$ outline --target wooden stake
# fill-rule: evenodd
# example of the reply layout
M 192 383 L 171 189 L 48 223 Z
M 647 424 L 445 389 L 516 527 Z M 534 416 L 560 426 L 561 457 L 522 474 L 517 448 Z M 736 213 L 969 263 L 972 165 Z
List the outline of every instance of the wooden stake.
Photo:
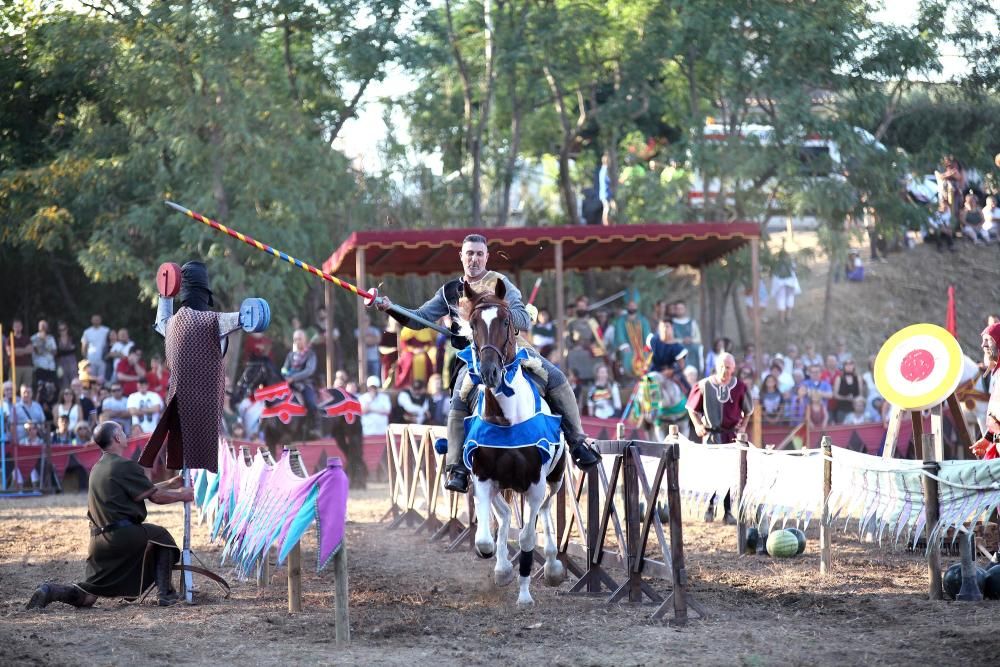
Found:
M 829 574 L 832 569 L 832 542 L 831 519 L 829 501 L 832 488 L 832 441 L 828 436 L 824 436 L 821 441 L 821 445 L 824 459 L 823 466 L 823 481 L 822 514 L 820 525 L 820 574 Z
M 943 600 L 940 560 L 940 543 L 931 544 L 930 538 L 932 530 L 939 520 L 939 505 L 938 486 L 936 480 L 924 475 L 923 480 L 923 487 L 925 504 L 929 583 L 929 600 Z M 940 467 L 934 458 L 936 448 L 934 441 L 936 434 L 923 435 L 924 471 L 934 475 L 938 474 Z
M 287 558 L 288 578 L 288 609 L 289 613 L 294 613 L 301 612 L 302 608 L 301 563 L 301 548 L 299 544 L 296 544 L 289 553 Z
M 738 555 L 742 555 L 745 551 L 746 547 L 747 527 L 743 517 L 742 509 L 748 472 L 748 453 L 746 447 L 748 444 L 748 436 L 744 433 L 737 434 L 737 444 L 741 447 L 739 451 L 739 468 L 738 487 L 735 502 L 737 513 L 737 551 Z
M 338 646 L 347 646 L 350 642 L 349 607 L 349 593 L 346 548 L 346 544 L 342 544 L 340 550 L 334 555 L 333 559 L 335 582 L 335 626 L 336 642 Z

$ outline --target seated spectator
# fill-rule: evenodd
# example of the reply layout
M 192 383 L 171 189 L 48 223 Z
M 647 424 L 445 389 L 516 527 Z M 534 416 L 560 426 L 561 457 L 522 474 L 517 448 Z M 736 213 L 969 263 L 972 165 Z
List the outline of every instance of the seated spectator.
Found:
M 823 358 L 817 351 L 815 342 L 811 341 L 807 341 L 804 345 L 803 353 L 800 358 L 802 362 L 804 371 L 813 365 L 822 366 L 824 362 Z
M 870 416 L 874 422 L 881 421 L 884 426 L 888 426 L 891 410 L 891 405 L 881 396 L 875 399 L 872 403 L 872 411 Z
M 16 431 L 17 442 L 24 444 L 27 436 L 26 425 L 30 423 L 39 424 L 44 424 L 46 420 L 42 406 L 37 402 L 33 400 L 33 392 L 32 387 L 22 384 L 20 390 L 20 401 L 15 405 L 14 416 L 17 424 Z
M 428 383 L 428 392 L 431 403 L 431 412 L 427 423 L 435 425 L 445 426 L 447 423 L 447 418 L 451 403 L 451 397 L 449 393 L 444 390 L 441 374 L 435 373 L 430 376 Z
M 159 394 L 150 390 L 148 381 L 144 373 L 138 380 L 138 389 L 127 397 L 127 407 L 132 419 L 133 433 L 149 434 L 153 432 L 159 420 L 164 407 L 163 401 Z
M 858 251 L 852 249 L 849 254 L 847 264 L 845 268 L 845 276 L 847 281 L 860 282 L 864 280 L 864 268 L 862 260 Z
M 85 391 L 83 383 L 79 378 L 74 378 L 70 384 L 70 391 L 72 391 L 80 408 L 80 420 L 93 425 L 96 419 L 96 407 L 89 393 Z M 71 425 L 71 430 L 75 430 L 76 425 Z
M 237 420 L 233 425 L 231 429 L 231 435 L 233 440 L 247 440 L 247 432 L 245 427 L 241 421 Z
M 825 362 L 820 374 L 820 379 L 829 383 L 832 389 L 834 382 L 841 372 L 840 367 L 840 362 L 836 354 L 830 354 L 825 357 Z
M 977 245 L 990 242 L 989 234 L 983 231 L 985 217 L 975 194 L 970 191 L 965 197 L 963 207 L 961 213 L 961 228 L 964 236 Z
M 794 393 L 788 400 L 785 405 L 785 420 L 792 425 L 798 425 L 804 422 L 806 411 L 810 403 L 809 390 L 803 381 L 795 387 Z
M 2 399 L 0 399 L 0 412 L 3 418 L 3 430 L 0 434 L 0 442 L 11 442 L 11 428 L 13 423 L 11 419 L 14 412 L 13 391 L 13 385 L 11 381 L 4 381 L 2 389 Z
M 532 325 L 531 332 L 531 343 L 542 356 L 547 356 L 554 349 L 556 332 L 555 327 L 551 320 L 551 316 L 546 308 L 539 309 L 536 322 Z
M 750 367 L 745 367 L 740 369 L 738 376 L 740 380 L 745 384 L 750 391 L 752 398 L 756 401 L 759 397 L 760 388 L 756 383 L 753 369 Z
M 140 378 L 146 379 L 146 370 L 141 360 L 142 351 L 133 345 L 129 350 L 125 357 L 119 360 L 116 365 L 117 380 L 122 386 L 123 394 L 127 397 L 134 393 L 138 390 L 138 382 Z
M 765 378 L 760 389 L 760 396 L 759 398 L 762 410 L 762 419 L 764 423 L 773 424 L 782 421 L 785 416 L 784 411 L 784 402 L 782 394 L 779 388 L 778 379 L 773 373 L 769 373 Z
M 982 230 L 988 240 L 995 241 L 1000 237 L 1000 208 L 997 207 L 997 199 L 995 195 L 991 195 L 986 198 L 986 204 L 982 211 L 984 220 L 982 226 Z
M 111 388 L 111 395 L 103 399 L 100 420 L 111 420 L 117 422 L 122 428 L 126 436 L 129 437 L 132 430 L 132 420 L 131 415 L 128 409 L 128 399 L 123 393 L 122 383 L 114 382 Z
M 809 367 L 808 376 L 802 383 L 810 392 L 815 392 L 825 400 L 832 398 L 832 386 L 829 381 L 823 379 L 820 365 L 813 365 Z
M 833 383 L 834 403 L 833 419 L 834 423 L 842 423 L 844 417 L 851 411 L 855 399 L 865 397 L 865 390 L 863 381 L 856 371 L 854 360 L 848 360 L 843 365 L 843 370 Z
M 783 395 L 787 395 L 794 387 L 796 383 L 791 371 L 792 364 L 779 354 L 774 357 L 770 367 L 770 375 L 773 375 L 776 379 L 778 391 Z
M 930 214 L 927 224 L 927 239 L 933 241 L 938 252 L 942 251 L 942 244 L 946 244 L 950 251 L 955 251 L 954 243 L 951 212 L 946 201 L 942 200 L 939 205 L 937 211 Z
M 869 416 L 866 412 L 865 398 L 859 397 L 853 400 L 853 407 L 852 411 L 844 416 L 842 423 L 846 425 L 858 425 L 870 422 Z
M 382 391 L 381 384 L 376 376 L 372 375 L 366 379 L 366 392 L 359 397 L 362 413 L 361 421 L 364 436 L 380 436 L 385 434 L 389 423 L 389 419 L 392 412 L 392 403 L 389 395 Z
M 89 444 L 92 440 L 92 435 L 90 425 L 85 422 L 79 422 L 73 433 L 71 444 L 80 446 Z
M 418 379 L 414 379 L 409 388 L 401 390 L 397 397 L 397 410 L 394 422 L 413 424 L 425 424 L 431 411 L 430 398 L 427 394 L 424 382 Z
M 45 444 L 45 440 L 41 437 L 39 424 L 44 422 L 27 421 L 22 425 L 25 432 L 24 438 L 19 440 L 19 444 L 23 446 L 41 446 Z
M 621 394 L 619 384 L 610 379 L 610 373 L 607 365 L 599 362 L 595 366 L 594 375 L 595 379 L 587 394 L 587 406 L 589 415 L 601 419 L 611 419 L 620 415 L 622 409 Z
M 72 388 L 65 388 L 60 395 L 60 401 L 55 405 L 53 410 L 54 416 L 57 420 L 61 417 L 65 416 L 68 420 L 66 432 L 70 434 L 77 424 L 83 417 L 83 411 L 77 397 Z
M 810 402 L 807 411 L 808 426 L 812 430 L 824 428 L 829 425 L 829 414 L 826 404 L 826 400 L 817 392 L 811 392 L 809 398 Z
M 51 444 L 58 445 L 69 445 L 74 443 L 72 441 L 74 436 L 69 427 L 70 420 L 68 414 L 60 414 L 56 420 L 56 428 L 51 435 Z

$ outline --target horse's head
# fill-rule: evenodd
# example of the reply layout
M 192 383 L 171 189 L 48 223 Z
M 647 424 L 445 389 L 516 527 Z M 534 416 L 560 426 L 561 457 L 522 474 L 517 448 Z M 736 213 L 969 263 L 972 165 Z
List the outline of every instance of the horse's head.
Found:
M 505 366 L 515 359 L 516 351 L 516 338 L 517 332 L 513 325 L 510 309 L 505 299 L 506 288 L 503 280 L 498 280 L 493 295 L 487 292 L 478 293 L 465 282 L 464 293 L 469 302 L 468 312 L 464 314 L 471 330 L 472 345 L 480 368 L 480 373 L 484 383 L 491 389 L 498 390 L 502 383 Z

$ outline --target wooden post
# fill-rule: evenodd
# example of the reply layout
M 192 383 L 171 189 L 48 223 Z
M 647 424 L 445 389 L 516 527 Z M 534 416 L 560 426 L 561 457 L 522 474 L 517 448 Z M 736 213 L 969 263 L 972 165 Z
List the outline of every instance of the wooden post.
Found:
M 924 474 L 923 479 L 923 486 L 925 506 L 929 581 L 929 600 L 943 600 L 940 560 L 940 543 L 931 544 L 930 537 L 933 529 L 939 520 L 939 501 L 937 481 Z M 934 458 L 935 446 L 934 440 L 936 435 L 932 433 L 923 435 L 924 471 L 936 475 L 939 471 L 940 467 Z
M 259 592 L 267 588 L 270 582 L 271 575 L 270 566 L 270 548 L 262 554 L 260 565 L 258 569 L 257 585 Z
M 934 461 L 941 461 L 945 459 L 944 448 L 944 436 L 942 410 L 942 405 L 931 408 L 931 432 L 934 437 Z
M 673 589 L 672 593 L 674 612 L 673 622 L 677 625 L 685 625 L 687 621 L 687 575 L 684 558 L 681 507 L 679 483 L 679 447 L 675 438 L 668 446 L 668 462 L 666 471 L 668 491 L 667 496 L 670 530 L 670 539 Z
M 832 542 L 831 519 L 829 501 L 832 488 L 832 440 L 827 436 L 823 436 L 821 443 L 822 451 L 824 459 L 823 464 L 823 482 L 822 513 L 820 525 L 820 574 L 827 574 L 831 572 L 832 566 Z
M 587 569 L 590 570 L 600 546 L 599 541 L 603 536 L 599 535 L 600 513 L 600 482 L 596 465 L 590 469 L 584 472 L 586 476 L 587 511 L 586 541 Z M 601 593 L 601 582 L 598 577 L 590 576 L 587 582 L 587 593 Z
M 746 433 L 741 433 L 737 435 L 736 443 L 740 446 L 739 455 L 738 487 L 735 502 L 737 513 L 737 522 L 736 526 L 737 536 L 737 551 L 738 555 L 744 554 L 746 547 L 747 527 L 744 520 L 744 515 L 742 511 L 748 471 L 748 453 L 746 448 L 748 445 L 748 439 Z
M 563 265 L 563 248 L 561 240 L 554 243 L 554 254 L 556 279 L 555 283 L 556 299 L 554 319 L 556 323 L 556 340 L 557 358 L 561 364 L 565 358 L 566 350 L 565 345 L 566 323 Z
M 911 416 L 912 436 L 915 452 L 913 457 L 923 461 L 923 420 L 921 411 L 911 411 Z
M 616 425 L 616 440 L 624 440 L 624 423 L 619 421 Z
M 956 396 L 953 392 L 947 399 L 947 403 L 952 416 L 953 426 L 956 432 L 958 438 L 959 444 L 958 452 L 956 452 L 956 459 L 968 459 L 973 442 Z
M 346 548 L 346 544 L 342 544 L 340 550 L 334 555 L 333 559 L 335 582 L 335 626 L 336 642 L 338 646 L 346 646 L 350 641 L 349 608 L 349 593 Z
M 753 284 L 751 288 L 753 309 L 753 341 L 756 359 L 763 359 L 763 354 L 761 347 L 760 306 L 759 291 L 758 287 L 760 278 L 759 248 L 760 242 L 759 238 L 753 238 L 750 242 L 751 268 L 751 279 Z M 762 369 L 758 361 L 758 366 L 755 370 L 759 377 L 762 373 Z M 758 439 L 757 445 L 761 444 Z M 759 437 L 755 433 L 755 438 Z
M 761 404 L 759 399 L 754 399 L 754 405 L 753 412 L 751 416 L 751 430 L 752 442 L 755 447 L 760 448 L 764 448 L 762 424 L 762 413 Z
M 287 558 L 288 580 L 288 613 L 294 613 L 301 612 L 302 608 L 301 567 L 301 548 L 299 544 L 296 544 L 289 553 Z
M 627 550 L 626 566 L 628 573 L 628 596 L 629 602 L 638 603 L 642 602 L 642 590 L 640 584 L 641 578 L 638 572 L 638 562 L 640 558 L 640 532 L 639 497 L 638 480 L 636 467 L 641 464 L 638 448 L 629 445 L 623 453 L 624 463 L 624 500 L 626 519 L 625 523 Z M 614 489 L 609 489 L 609 493 L 614 493 Z M 655 503 L 655 498 L 650 500 Z
M 366 345 L 364 339 L 364 331 L 362 325 L 365 313 L 365 308 L 363 300 L 357 297 L 356 302 L 358 330 L 359 332 L 357 339 L 358 366 L 357 364 L 359 387 L 364 387 L 366 379 Z M 356 252 L 356 285 L 359 290 L 365 290 L 366 278 L 366 265 L 365 250 L 363 247 L 359 247 Z
M 333 387 L 335 369 L 333 332 L 335 319 L 334 315 L 335 301 L 333 293 L 333 286 L 330 282 L 325 282 L 324 295 L 325 299 L 326 321 L 324 336 L 326 349 L 326 387 Z M 359 335 L 363 336 L 360 321 L 359 323 Z M 364 387 L 364 380 L 362 379 L 359 387 Z

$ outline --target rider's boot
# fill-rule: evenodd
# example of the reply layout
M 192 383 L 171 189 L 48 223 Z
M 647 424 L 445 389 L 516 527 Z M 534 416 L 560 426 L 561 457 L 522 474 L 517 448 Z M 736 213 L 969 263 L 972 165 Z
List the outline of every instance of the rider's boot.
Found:
M 179 601 L 179 596 L 172 586 L 173 550 L 168 548 L 160 547 L 155 548 L 155 583 L 157 587 L 159 606 L 171 606 Z
M 470 472 L 463 462 L 462 455 L 465 437 L 464 419 L 469 416 L 468 410 L 457 409 L 453 406 L 448 415 L 447 426 L 447 435 L 448 449 L 446 457 L 446 469 L 448 476 L 445 486 L 447 490 L 459 493 L 464 493 L 468 491 Z
M 569 452 L 574 463 L 580 469 L 588 469 L 598 464 L 601 460 L 599 455 L 586 444 L 586 436 L 582 429 L 578 403 L 575 395 L 569 383 L 565 382 L 555 387 L 548 389 L 545 398 L 552 412 L 562 417 L 561 426 L 569 448 Z

